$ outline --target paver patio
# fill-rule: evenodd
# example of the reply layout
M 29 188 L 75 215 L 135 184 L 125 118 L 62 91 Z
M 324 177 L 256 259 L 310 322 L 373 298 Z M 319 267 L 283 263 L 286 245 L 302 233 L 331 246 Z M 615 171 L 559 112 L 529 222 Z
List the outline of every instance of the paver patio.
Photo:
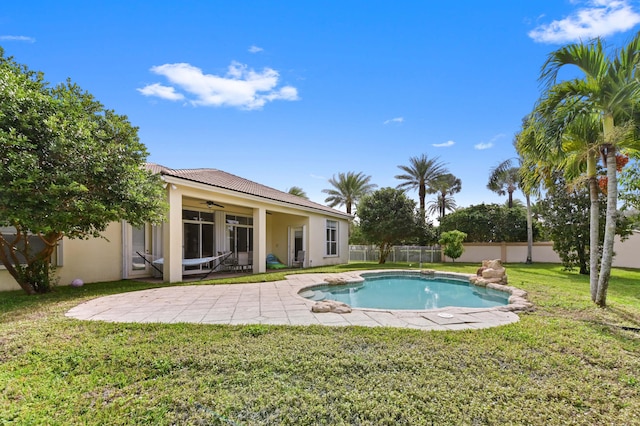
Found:
M 325 283 L 328 278 L 351 280 L 359 278 L 359 272 L 326 274 L 318 273 L 288 275 L 285 280 L 272 282 L 225 285 L 168 286 L 101 297 L 83 303 L 69 310 L 65 316 L 82 320 L 96 320 L 112 322 L 231 324 L 310 325 L 341 326 L 398 327 L 428 330 L 454 330 L 487 328 L 516 322 L 520 319 L 517 314 L 501 307 L 495 308 L 467 308 L 453 307 L 419 311 L 395 310 L 355 309 L 349 314 L 324 313 L 313 313 L 311 309 L 315 302 L 299 296 L 299 291 L 306 287 Z

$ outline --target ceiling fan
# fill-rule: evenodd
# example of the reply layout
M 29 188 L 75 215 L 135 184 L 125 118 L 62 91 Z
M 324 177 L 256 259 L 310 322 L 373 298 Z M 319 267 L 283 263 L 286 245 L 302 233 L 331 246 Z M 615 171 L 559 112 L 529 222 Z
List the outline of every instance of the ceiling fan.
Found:
M 203 202 L 200 203 L 202 204 L 206 204 L 208 208 L 218 207 L 220 208 L 224 208 L 224 206 L 213 201 L 208 201 L 210 200 Z

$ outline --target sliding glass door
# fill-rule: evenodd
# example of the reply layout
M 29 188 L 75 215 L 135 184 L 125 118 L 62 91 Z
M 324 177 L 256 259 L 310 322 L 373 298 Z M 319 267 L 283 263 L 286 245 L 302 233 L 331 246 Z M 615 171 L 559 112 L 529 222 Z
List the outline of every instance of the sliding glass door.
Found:
M 227 233 L 227 237 L 228 247 L 236 260 L 238 265 L 244 268 L 249 268 L 253 261 L 253 218 L 233 215 L 226 215 Z
M 194 259 L 210 257 L 214 256 L 215 250 L 215 237 L 214 216 L 212 212 L 203 212 L 191 210 L 183 210 L 183 259 Z M 197 273 L 211 269 L 211 263 L 200 265 L 184 266 L 185 273 Z

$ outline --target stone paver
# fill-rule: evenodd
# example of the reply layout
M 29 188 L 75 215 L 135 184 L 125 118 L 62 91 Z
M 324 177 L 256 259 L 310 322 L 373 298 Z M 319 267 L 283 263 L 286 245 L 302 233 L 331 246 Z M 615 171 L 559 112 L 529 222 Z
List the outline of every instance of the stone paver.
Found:
M 101 297 L 81 304 L 69 310 L 65 316 L 82 320 L 95 320 L 113 322 L 145 322 L 170 323 L 185 322 L 192 323 L 241 325 L 252 324 L 287 325 L 305 325 L 387 327 L 398 327 L 428 330 L 454 330 L 487 328 L 516 322 L 520 319 L 513 311 L 503 308 L 463 308 L 457 307 L 420 311 L 355 309 L 350 314 L 314 313 L 310 311 L 315 302 L 297 295 L 303 288 L 324 283 L 330 279 L 345 279 L 350 280 L 360 277 L 358 273 L 351 272 L 340 274 L 299 274 L 288 276 L 286 280 L 269 283 L 259 283 L 224 285 L 170 286 Z

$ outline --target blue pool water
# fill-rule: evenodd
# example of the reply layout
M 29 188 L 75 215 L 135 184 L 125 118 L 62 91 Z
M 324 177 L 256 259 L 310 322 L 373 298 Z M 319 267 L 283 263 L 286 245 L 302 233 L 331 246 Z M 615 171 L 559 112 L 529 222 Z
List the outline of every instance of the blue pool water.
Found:
M 507 305 L 509 294 L 505 292 L 472 285 L 466 280 L 459 279 L 431 277 L 417 274 L 413 275 L 381 275 L 367 276 L 363 274 L 364 282 L 344 285 L 328 285 L 315 287 L 302 292 L 301 296 L 314 300 L 336 300 L 357 308 L 396 309 L 416 310 L 442 308 L 447 306 L 481 308 Z

